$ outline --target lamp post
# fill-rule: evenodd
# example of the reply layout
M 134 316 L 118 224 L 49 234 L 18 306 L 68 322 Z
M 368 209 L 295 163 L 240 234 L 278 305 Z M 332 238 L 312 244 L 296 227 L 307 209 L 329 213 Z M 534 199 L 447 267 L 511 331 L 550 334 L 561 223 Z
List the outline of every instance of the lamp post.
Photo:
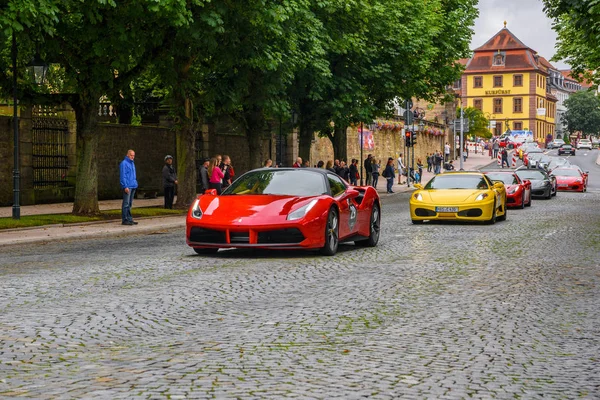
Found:
M 14 153 L 13 182 L 13 196 L 12 219 L 20 219 L 20 194 L 19 149 L 19 127 L 17 103 L 17 46 L 15 33 L 13 29 L 12 36 L 12 53 L 13 75 L 13 105 Z
M 360 166 L 361 164 L 360 169 L 361 173 L 360 174 L 360 186 L 363 186 L 363 178 L 364 174 L 363 165 L 363 122 L 361 122 L 360 133 Z
M 19 146 L 19 121 L 17 101 L 17 53 L 18 53 L 15 33 L 13 30 L 12 35 L 12 53 L 13 75 L 13 103 L 14 155 L 13 178 L 13 196 L 12 219 L 20 219 L 20 162 L 19 157 L 20 153 Z M 29 65 L 32 69 L 31 70 L 32 77 L 39 86 L 43 85 L 45 80 L 48 67 L 47 64 L 40 60 L 37 54 Z

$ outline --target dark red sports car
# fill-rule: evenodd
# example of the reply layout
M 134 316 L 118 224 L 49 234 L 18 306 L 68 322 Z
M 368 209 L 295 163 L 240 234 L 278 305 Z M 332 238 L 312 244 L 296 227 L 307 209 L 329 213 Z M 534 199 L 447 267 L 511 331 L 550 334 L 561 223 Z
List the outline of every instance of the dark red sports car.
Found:
M 507 207 L 514 207 L 523 208 L 526 206 L 531 206 L 532 199 L 531 196 L 531 182 L 526 179 L 522 179 L 513 171 L 491 171 L 485 173 L 491 181 L 502 181 L 505 185 L 507 197 Z
M 324 169 L 300 168 L 263 168 L 250 171 L 242 175 L 218 196 L 213 189 L 203 195 L 199 195 L 189 210 L 186 222 L 186 241 L 198 254 L 215 253 L 220 248 L 306 249 L 320 249 L 324 255 L 336 254 L 339 243 L 352 241 L 361 246 L 376 246 L 380 235 L 381 207 L 378 194 L 374 188 L 351 186 L 336 174 Z
M 587 185 L 586 181 L 587 177 L 582 173 L 582 171 L 576 168 L 556 168 L 550 173 L 556 177 L 558 191 L 572 191 L 585 192 L 587 189 Z

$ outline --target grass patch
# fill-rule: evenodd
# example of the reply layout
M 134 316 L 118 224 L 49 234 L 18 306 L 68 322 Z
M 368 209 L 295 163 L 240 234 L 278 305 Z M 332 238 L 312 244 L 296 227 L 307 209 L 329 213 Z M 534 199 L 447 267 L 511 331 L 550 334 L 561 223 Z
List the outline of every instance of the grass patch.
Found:
M 23 216 L 17 221 L 11 217 L 0 218 L 0 230 L 50 225 L 63 224 L 83 223 L 88 222 L 108 220 L 117 220 L 121 218 L 121 209 L 116 210 L 109 210 L 101 211 L 98 215 L 88 216 L 78 216 L 71 214 L 50 214 Z M 157 207 L 141 207 L 132 209 L 133 218 L 173 215 L 182 215 L 186 213 L 186 210 L 174 210 Z

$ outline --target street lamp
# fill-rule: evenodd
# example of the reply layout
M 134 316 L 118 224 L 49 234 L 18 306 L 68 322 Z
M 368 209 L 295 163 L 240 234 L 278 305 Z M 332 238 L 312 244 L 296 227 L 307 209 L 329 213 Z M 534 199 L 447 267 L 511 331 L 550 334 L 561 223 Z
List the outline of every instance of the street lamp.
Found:
M 19 121 L 17 101 L 17 53 L 18 53 L 15 33 L 13 30 L 12 35 L 12 55 L 13 77 L 13 103 L 14 155 L 13 178 L 13 196 L 12 219 L 20 219 L 20 173 L 19 169 L 20 165 L 19 157 L 20 153 L 19 146 Z M 45 81 L 48 65 L 42 61 L 37 53 L 31 62 L 28 67 L 31 67 L 31 71 L 32 77 L 38 86 L 43 85 Z
M 363 124 L 361 121 L 360 132 L 360 186 L 363 186 L 363 174 L 364 176 L 363 165 Z

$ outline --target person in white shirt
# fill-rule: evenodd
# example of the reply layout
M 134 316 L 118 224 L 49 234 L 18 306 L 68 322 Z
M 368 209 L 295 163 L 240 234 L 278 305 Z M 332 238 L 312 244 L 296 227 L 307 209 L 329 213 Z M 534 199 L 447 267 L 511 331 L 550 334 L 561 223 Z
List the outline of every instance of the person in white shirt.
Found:
M 403 173 L 405 170 L 405 166 L 402 159 L 403 155 L 402 152 L 397 159 L 398 169 L 398 184 L 403 184 L 406 182 L 401 182 L 403 174 Z
M 450 146 L 446 141 L 445 147 L 444 145 L 445 162 L 448 162 L 450 154 Z

